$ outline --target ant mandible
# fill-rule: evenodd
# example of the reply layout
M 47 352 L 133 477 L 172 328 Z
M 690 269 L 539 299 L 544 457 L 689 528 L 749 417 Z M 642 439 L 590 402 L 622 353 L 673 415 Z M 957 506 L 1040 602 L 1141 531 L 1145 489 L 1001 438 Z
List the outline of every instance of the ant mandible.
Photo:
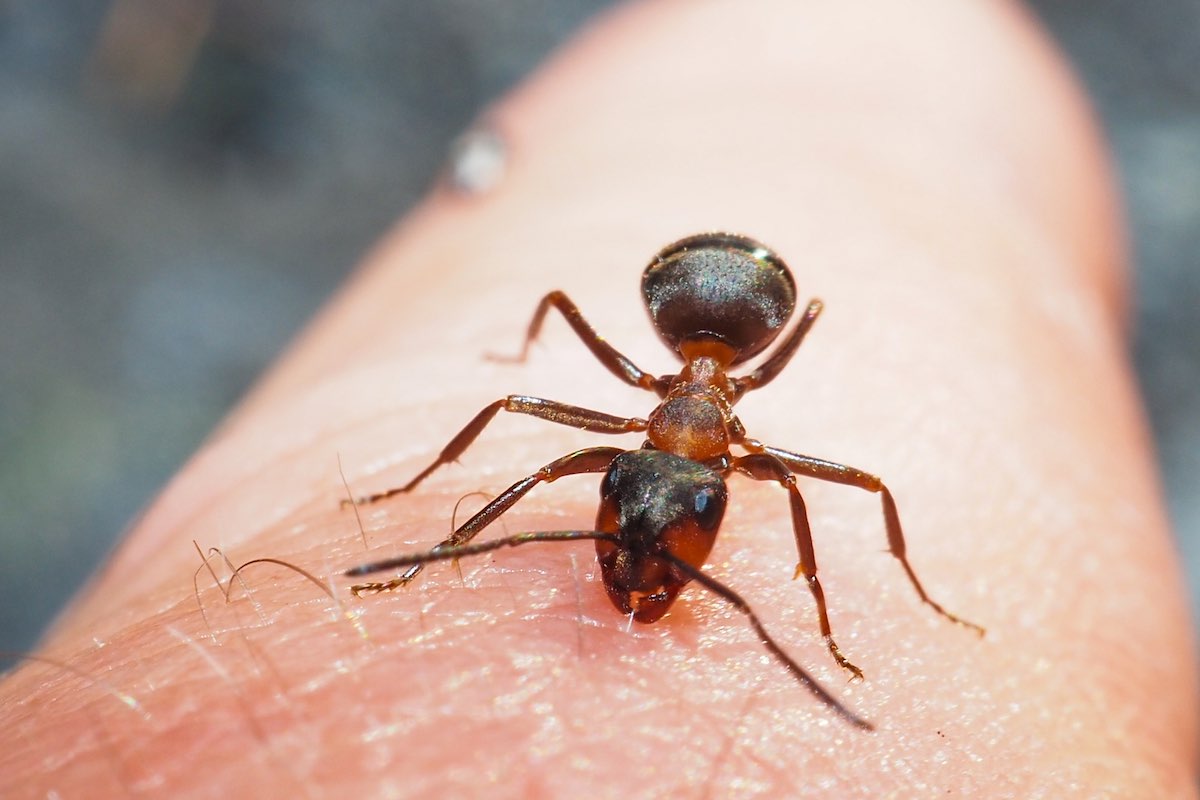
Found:
M 922 601 L 949 620 L 983 633 L 983 629 L 951 613 L 929 597 L 907 559 L 905 541 L 893 495 L 880 478 L 859 469 L 773 447 L 749 437 L 732 408 L 746 393 L 770 383 L 786 367 L 823 308 L 820 300 L 811 300 L 793 329 L 756 369 L 736 378 L 727 372 L 765 350 L 777 338 L 795 308 L 796 288 L 789 269 L 771 249 L 749 237 L 725 233 L 704 233 L 679 240 L 660 251 L 642 274 L 642 294 L 657 333 L 685 364 L 679 373 L 652 377 L 600 337 L 565 293 L 555 290 L 542 298 L 529 325 L 518 361 L 524 361 L 551 307 L 558 310 L 595 357 L 623 382 L 656 393 L 661 401 L 647 418 L 626 418 L 540 398 L 511 395 L 487 405 L 444 448 L 436 460 L 403 486 L 357 500 L 368 504 L 411 491 L 440 466 L 457 460 L 501 409 L 598 433 L 645 432 L 647 439 L 640 450 L 596 446 L 564 455 L 511 486 L 430 551 L 364 564 L 345 573 L 360 576 L 407 566 L 407 570 L 389 581 L 353 585 L 355 595 L 393 590 L 414 580 L 426 563 L 468 556 L 532 542 L 594 540 L 606 591 L 616 608 L 642 624 L 662 618 L 687 583 L 695 581 L 744 612 L 769 651 L 822 700 L 859 727 L 871 727 L 842 706 L 777 645 L 741 596 L 701 571 L 713 545 L 727 504 L 726 476 L 735 471 L 756 480 L 777 482 L 787 491 L 799 559 L 794 578 L 803 576 L 815 600 L 820 630 L 833 659 L 858 679 L 863 673 L 843 655 L 832 634 L 806 510 L 796 479 L 801 476 L 854 486 L 880 495 L 889 548 Z M 536 486 L 570 475 L 604 473 L 595 530 L 524 533 L 474 545 L 471 540 Z M 747 454 L 733 456 L 730 445 L 738 445 Z

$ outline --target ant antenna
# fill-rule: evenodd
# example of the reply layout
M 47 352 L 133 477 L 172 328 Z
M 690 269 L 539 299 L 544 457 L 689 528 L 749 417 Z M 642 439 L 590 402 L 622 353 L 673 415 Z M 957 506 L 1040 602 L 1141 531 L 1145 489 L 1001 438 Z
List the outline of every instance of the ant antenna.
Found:
M 744 614 L 768 651 L 803 685 L 819 700 L 857 728 L 868 731 L 874 731 L 873 724 L 855 714 L 830 694 L 797 662 L 789 656 L 767 631 L 746 600 L 728 586 L 666 551 L 659 551 L 656 555 Z M 343 573 L 350 578 L 398 568 L 480 555 L 507 547 L 515 547 L 536 542 L 561 542 L 587 540 L 602 541 L 619 547 L 622 541 L 618 535 L 599 531 L 572 530 L 528 532 L 484 542 L 438 548 L 423 552 L 398 556 L 352 568 Z

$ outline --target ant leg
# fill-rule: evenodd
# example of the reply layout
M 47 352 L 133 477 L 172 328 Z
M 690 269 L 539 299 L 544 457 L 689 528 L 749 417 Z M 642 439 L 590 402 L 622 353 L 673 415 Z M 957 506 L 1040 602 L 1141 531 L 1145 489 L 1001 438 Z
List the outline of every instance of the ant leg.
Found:
M 531 475 L 513 484 L 431 550 L 431 554 L 465 546 L 481 531 L 508 510 L 538 484 L 547 483 L 568 475 L 606 472 L 615 457 L 626 451 L 619 448 L 607 447 L 596 447 L 577 451 L 552 461 Z M 366 593 L 373 594 L 392 590 L 410 583 L 423 569 L 423 564 L 436 558 L 428 558 L 423 561 L 413 561 L 404 556 L 365 564 L 350 569 L 344 574 L 352 576 L 364 575 L 410 565 L 401 575 L 388 581 L 359 584 L 350 587 L 356 597 Z
M 746 375 L 734 379 L 735 389 L 735 398 L 739 398 L 746 392 L 762 387 L 778 376 L 797 351 L 801 343 L 823 309 L 821 300 L 813 299 L 793 330 L 771 355 L 757 368 Z
M 985 629 L 950 612 L 928 595 L 908 560 L 906 544 L 896 504 L 890 491 L 879 477 L 852 467 L 767 446 L 755 440 L 747 439 L 742 443 L 747 449 L 772 456 L 785 464 L 798 474 L 813 478 L 855 487 L 880 494 L 890 552 L 901 564 L 911 584 L 922 601 L 951 622 L 974 630 L 981 636 L 985 634 Z
M 628 358 L 614 348 L 588 323 L 576 305 L 563 292 L 555 290 L 545 295 L 539 303 L 529 324 L 520 354 L 516 357 L 489 355 L 491 360 L 511 362 L 524 362 L 527 358 L 531 343 L 537 338 L 547 313 L 551 307 L 557 309 L 597 360 L 617 377 L 628 384 L 652 391 L 664 397 L 667 387 L 666 382 L 650 375 L 638 367 Z
M 816 602 L 820 631 L 832 656 L 839 665 L 849 671 L 856 679 L 862 679 L 864 673 L 842 654 L 832 635 L 824 593 L 818 577 L 813 541 L 804 501 L 798 489 L 795 476 L 780 459 L 765 453 L 757 453 L 733 459 L 728 469 L 738 471 L 756 480 L 776 481 L 788 491 L 792 514 L 793 530 L 799 554 L 799 562 L 794 577 L 803 576 Z
M 648 422 L 644 419 L 619 417 L 559 402 L 526 396 L 510 395 L 485 407 L 445 446 L 436 460 L 403 486 L 358 498 L 355 504 L 371 504 L 412 490 L 441 466 L 456 461 L 500 410 L 532 416 L 555 423 L 574 427 L 591 432 L 614 434 L 646 431 Z M 342 506 L 348 505 L 350 501 L 342 500 Z

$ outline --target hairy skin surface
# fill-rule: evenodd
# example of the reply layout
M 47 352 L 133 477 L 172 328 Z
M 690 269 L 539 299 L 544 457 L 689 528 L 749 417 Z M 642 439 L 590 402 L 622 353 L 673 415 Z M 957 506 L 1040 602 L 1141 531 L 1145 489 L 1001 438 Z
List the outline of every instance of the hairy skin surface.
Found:
M 1105 155 L 1075 85 L 1026 17 L 1003 3 L 815 4 L 665 0 L 631 5 L 601 21 L 490 115 L 513 149 L 508 175 L 490 195 L 463 198 L 440 189 L 381 244 L 358 275 L 144 515 L 114 559 L 46 641 L 42 654 L 71 666 L 28 663 L 0 683 L 0 796 L 298 797 L 1191 797 L 1195 794 L 1196 686 L 1189 620 L 1124 345 L 1125 249 Z M 192 540 L 233 559 L 284 558 L 324 578 L 370 558 L 427 547 L 448 532 L 451 507 L 467 491 L 496 492 L 560 454 L 594 443 L 638 447 L 638 437 L 599 437 L 502 414 L 464 457 L 410 494 L 362 510 L 368 554 L 338 476 L 339 455 L 356 495 L 405 482 L 482 406 L 513 391 L 643 416 L 654 397 L 618 384 L 553 316 L 526 365 L 486 363 L 484 351 L 514 352 L 538 297 L 563 288 L 600 332 L 647 371 L 676 369 L 645 319 L 636 288 L 645 260 L 674 238 L 709 228 L 742 231 L 772 245 L 796 275 L 801 302 L 819 295 L 827 308 L 788 370 L 738 406 L 750 434 L 770 444 L 850 464 L 883 476 L 897 496 L 914 566 L 936 600 L 989 629 L 982 641 L 922 607 L 888 553 L 877 496 L 802 479 L 836 636 L 867 681 L 848 685 L 823 648 L 808 591 L 791 579 L 796 557 L 782 490 L 733 477 L 730 508 L 708 569 L 744 594 L 785 647 L 878 731 L 862 734 L 834 717 L 769 659 L 739 614 L 692 586 L 660 624 L 630 628 L 606 601 L 589 544 L 528 546 L 453 567 L 434 564 L 409 591 L 355 600 L 336 576 L 333 599 L 298 574 L 268 563 L 247 568 L 228 605 L 200 565 Z M 591 526 L 599 478 L 575 477 L 538 489 L 486 534 Z

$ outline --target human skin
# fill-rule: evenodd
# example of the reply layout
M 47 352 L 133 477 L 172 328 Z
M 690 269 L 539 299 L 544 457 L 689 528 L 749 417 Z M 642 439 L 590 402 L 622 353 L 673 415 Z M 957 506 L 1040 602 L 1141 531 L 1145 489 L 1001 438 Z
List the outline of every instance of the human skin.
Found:
M 507 174 L 492 191 L 468 197 L 440 187 L 376 248 L 360 272 L 138 521 L 121 549 L 43 643 L 39 656 L 0 683 L 0 794 L 7 796 L 662 797 L 1195 797 L 1196 689 L 1191 629 L 1126 349 L 1127 277 L 1119 211 L 1104 151 L 1077 86 L 1024 13 L 1004 3 L 817 4 L 662 0 L 611 13 L 487 116 L 511 147 Z M 338 473 L 339 458 L 356 495 L 397 485 L 412 477 L 484 405 L 511 392 L 544 396 L 617 414 L 646 416 L 654 398 L 613 380 L 553 315 L 525 365 L 494 364 L 483 353 L 514 351 L 538 297 L 563 288 L 604 336 L 653 374 L 678 369 L 645 320 L 637 292 L 640 270 L 657 248 L 682 235 L 713 228 L 746 232 L 770 244 L 792 267 L 802 300 L 819 295 L 827 308 L 787 371 L 737 407 L 750 435 L 784 448 L 845 462 L 885 477 L 897 498 L 915 568 L 936 600 L 988 629 L 983 639 L 923 607 L 888 552 L 877 495 L 802 479 L 835 634 L 867 680 L 850 684 L 822 646 L 807 589 L 790 579 L 796 562 L 785 495 L 774 485 L 731 478 L 731 506 L 707 570 L 746 596 L 787 650 L 876 731 L 857 731 L 820 703 L 767 655 L 740 614 L 695 586 L 655 626 L 631 626 L 606 600 L 589 543 L 530 545 L 451 565 L 434 565 L 408 590 L 355 600 L 339 572 L 362 561 L 428 547 L 448 531 L 453 504 L 467 492 L 495 492 L 561 454 L 590 445 L 640 446 L 638 436 L 606 437 L 501 414 L 464 457 L 408 495 L 361 509 L 361 534 Z M 486 533 L 591 528 L 598 480 L 579 476 L 536 489 Z M 248 566 L 227 602 L 204 570 L 192 541 L 239 561 L 282 558 L 332 582 L 333 595 L 280 565 Z

